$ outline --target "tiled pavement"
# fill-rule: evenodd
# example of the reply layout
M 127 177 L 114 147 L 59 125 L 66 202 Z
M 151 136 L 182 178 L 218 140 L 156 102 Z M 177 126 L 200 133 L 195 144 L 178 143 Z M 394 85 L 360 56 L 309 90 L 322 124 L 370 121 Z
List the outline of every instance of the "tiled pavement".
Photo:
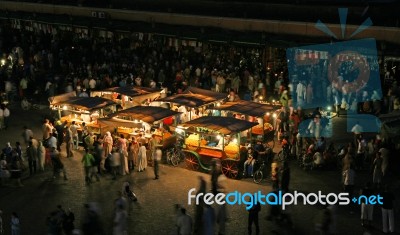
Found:
M 204 176 L 208 180 L 209 176 L 203 173 L 190 171 L 180 167 L 175 168 L 167 165 L 161 165 L 160 169 L 161 173 L 158 181 L 153 180 L 152 167 L 141 173 L 135 172 L 127 176 L 122 176 L 114 182 L 110 176 L 103 177 L 100 182 L 96 182 L 89 186 L 84 185 L 83 171 L 80 161 L 82 153 L 76 152 L 75 157 L 71 159 L 63 158 L 69 177 L 68 182 L 61 179 L 50 181 L 51 170 L 47 169 L 45 173 L 40 173 L 29 178 L 25 177 L 23 181 L 24 187 L 19 188 L 10 186 L 0 188 L 0 208 L 4 213 L 5 234 L 9 234 L 9 216 L 12 211 L 16 211 L 21 217 L 22 235 L 46 235 L 45 217 L 60 203 L 65 208 L 71 208 L 76 214 L 76 226 L 79 227 L 84 202 L 97 202 L 102 210 L 102 217 L 107 233 L 111 235 L 113 208 L 113 202 L 116 197 L 116 193 L 121 187 L 124 180 L 130 180 L 139 199 L 138 203 L 133 206 L 133 212 L 129 218 L 129 234 L 172 234 L 175 229 L 173 204 L 187 204 L 187 193 L 189 189 L 198 186 L 198 176 Z M 321 208 L 317 206 L 302 206 L 290 207 L 290 212 L 294 221 L 294 230 L 286 225 L 277 225 L 264 219 L 268 212 L 268 207 L 262 207 L 260 219 L 261 234 L 317 234 L 314 230 L 314 223 L 319 213 Z M 336 171 L 315 171 L 307 172 L 300 169 L 292 162 L 292 172 L 291 189 L 306 192 L 314 192 L 318 190 L 325 192 L 339 192 L 341 188 L 340 183 L 340 173 Z M 16 109 L 11 109 L 13 117 L 11 121 L 12 128 L 0 132 L 0 146 L 8 141 L 14 142 L 21 139 L 23 125 L 27 124 L 31 126 L 37 136 L 41 136 L 40 127 L 40 121 L 44 116 L 44 111 L 27 112 Z M 363 234 L 363 230 L 360 225 L 358 208 L 353 216 L 345 207 L 338 207 L 337 234 L 350 234 L 354 235 Z M 242 205 L 228 207 L 227 234 L 247 234 L 247 213 Z M 266 193 L 272 189 L 268 183 L 257 185 L 249 180 L 227 180 L 228 191 L 253 192 L 260 190 Z M 381 219 L 380 210 L 375 209 L 375 225 L 379 228 Z M 357 178 L 359 186 L 365 181 L 365 173 L 360 173 Z M 189 214 L 194 216 L 194 207 L 186 205 Z M 382 234 L 377 230 L 373 230 L 371 234 Z

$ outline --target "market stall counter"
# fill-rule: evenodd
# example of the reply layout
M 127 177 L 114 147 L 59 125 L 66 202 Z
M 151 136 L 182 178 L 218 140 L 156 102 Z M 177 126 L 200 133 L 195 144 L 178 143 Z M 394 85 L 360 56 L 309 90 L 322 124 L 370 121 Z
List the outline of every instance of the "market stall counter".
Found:
M 123 110 L 112 114 L 109 117 L 100 119 L 98 122 L 102 135 L 107 131 L 114 133 L 122 134 L 127 138 L 140 136 L 148 140 L 153 136 L 163 148 L 168 148 L 175 144 L 176 139 L 171 130 L 172 126 L 166 120 L 171 117 L 175 117 L 181 113 L 164 108 L 151 106 L 138 106 Z
M 240 132 L 247 130 L 257 125 L 257 123 L 238 119 L 230 117 L 205 116 L 182 124 L 176 128 L 176 133 L 184 138 L 184 143 L 183 147 L 185 154 L 185 161 L 188 168 L 194 170 L 198 170 L 200 167 L 204 170 L 211 170 L 210 165 L 213 159 L 221 159 L 222 173 L 230 178 L 236 178 L 238 175 L 238 165 L 240 158 L 240 152 L 239 151 L 241 144 Z
M 252 128 L 250 132 L 247 133 L 247 138 L 252 138 L 263 139 L 267 143 L 270 148 L 274 148 L 275 142 L 276 118 L 278 117 L 281 110 L 281 105 L 274 103 L 264 103 L 248 101 L 241 100 L 236 102 L 227 102 L 216 106 L 211 109 L 222 111 L 218 114 L 226 116 L 231 115 L 236 118 L 240 119 L 244 119 L 253 122 L 257 122 L 257 125 Z
M 70 123 L 74 122 L 82 128 L 84 122 L 86 127 L 88 127 L 90 131 L 94 133 L 99 134 L 99 127 L 97 121 L 100 118 L 105 117 L 110 114 L 116 112 L 116 103 L 110 100 L 99 97 L 78 97 L 74 96 L 75 92 L 71 93 L 67 93 L 59 96 L 51 97 L 49 99 L 51 109 L 57 111 L 58 115 L 58 119 L 63 122 L 67 122 Z

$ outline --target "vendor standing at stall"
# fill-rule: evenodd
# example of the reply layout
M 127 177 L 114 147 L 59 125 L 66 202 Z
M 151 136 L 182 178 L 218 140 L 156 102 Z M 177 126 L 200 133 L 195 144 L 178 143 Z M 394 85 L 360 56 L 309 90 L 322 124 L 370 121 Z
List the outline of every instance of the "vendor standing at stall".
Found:
M 222 149 L 223 149 L 225 144 L 226 146 L 229 142 L 229 137 L 227 136 L 223 136 L 225 137 L 221 137 L 219 140 L 218 145 L 217 143 L 217 148 Z
M 75 121 L 72 121 L 70 128 L 71 128 L 73 139 L 75 143 L 75 149 L 78 150 L 79 148 L 79 138 L 78 129 L 80 129 L 80 127 L 78 123 L 77 125 Z

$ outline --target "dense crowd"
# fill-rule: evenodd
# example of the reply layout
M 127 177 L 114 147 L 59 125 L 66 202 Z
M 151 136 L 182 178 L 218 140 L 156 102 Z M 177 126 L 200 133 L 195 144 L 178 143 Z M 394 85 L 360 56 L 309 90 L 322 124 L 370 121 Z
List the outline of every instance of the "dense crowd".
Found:
M 87 96 L 90 91 L 117 86 L 167 87 L 173 93 L 179 93 L 189 86 L 194 86 L 219 92 L 232 92 L 243 95 L 243 99 L 258 101 L 265 99 L 279 99 L 283 107 L 277 122 L 278 140 L 282 145 L 288 156 L 296 156 L 304 166 L 310 157 L 313 167 L 327 166 L 332 162 L 342 170 L 344 189 L 352 195 L 354 191 L 355 170 L 369 168 L 373 169 L 371 176 L 373 190 L 380 191 L 390 176 L 389 166 L 390 152 L 395 150 L 382 143 L 379 136 L 367 139 L 362 133 L 362 127 L 353 127 L 354 142 L 343 148 L 331 145 L 322 136 L 322 110 L 316 109 L 311 116 L 311 121 L 307 128 L 313 138 L 303 138 L 298 135 L 301 122 L 309 118 L 300 107 L 293 107 L 292 94 L 296 94 L 295 100 L 309 103 L 322 97 L 316 96 L 318 89 L 311 83 L 305 84 L 288 80 L 285 65 L 279 65 L 271 72 L 263 65 L 259 50 L 255 48 L 233 48 L 212 45 L 200 49 L 195 47 L 183 46 L 179 48 L 168 46 L 161 40 L 153 39 L 129 42 L 99 38 L 89 38 L 74 40 L 56 35 L 8 29 L 3 30 L 1 49 L 4 61 L 1 67 L 0 76 L 5 83 L 0 85 L 5 94 L 2 101 L 19 101 L 40 103 L 49 97 L 66 92 L 77 91 L 78 96 Z M 139 172 L 146 171 L 148 159 L 154 163 L 154 180 L 159 178 L 157 165 L 163 153 L 157 147 L 156 138 L 147 139 L 143 137 L 127 139 L 123 136 L 114 136 L 110 132 L 98 138 L 83 127 L 73 123 L 69 124 L 54 120 L 45 120 L 42 126 L 42 138 L 37 138 L 29 128 L 25 127 L 23 133 L 25 147 L 17 142 L 14 147 L 8 142 L 3 151 L 1 165 L 2 180 L 12 177 L 21 186 L 21 173 L 28 167 L 31 177 L 38 171 L 44 171 L 46 166 L 52 167 L 54 179 L 62 172 L 64 180 L 68 180 L 67 172 L 60 158 L 61 145 L 65 143 L 67 157 L 72 157 L 77 149 L 83 155 L 82 164 L 85 174 L 85 182 L 90 185 L 94 177 L 99 181 L 101 175 L 107 172 L 111 173 L 114 180 L 119 175 L 130 174 L 136 167 Z M 193 229 L 199 234 L 211 234 L 204 230 L 217 231 L 214 227 L 215 221 L 220 221 L 219 233 L 223 235 L 226 212 L 220 207 L 216 213 L 211 206 L 203 205 L 197 209 L 193 225 L 190 217 L 182 207 L 177 208 L 177 218 L 178 234 L 190 234 Z M 395 82 L 383 99 L 367 92 L 365 101 L 373 101 L 371 110 L 378 114 L 384 109 L 390 111 L 399 110 L 399 88 Z M 68 228 L 67 234 L 72 234 L 73 213 L 64 211 L 60 206 L 57 211 L 51 213 L 47 221 L 50 234 L 60 234 L 61 228 Z M 123 234 L 126 230 L 126 219 L 129 213 L 126 199 L 127 195 L 123 189 L 115 204 L 115 234 Z M 87 227 L 82 228 L 84 234 L 93 234 L 90 230 L 99 226 L 95 207 L 87 204 Z M 289 190 L 288 179 L 283 180 L 277 169 L 271 177 L 276 190 L 282 189 Z M 259 234 L 258 221 L 259 208 L 252 208 L 249 212 L 249 235 L 254 222 Z M 224 189 L 218 183 L 218 165 L 214 165 L 211 182 L 214 193 Z M 393 205 L 384 205 L 383 214 L 389 214 L 390 228 L 383 227 L 384 232 L 393 231 Z M 0 127 L 6 127 L 10 112 L 4 104 L 0 113 Z M 326 94 L 330 101 L 338 107 L 340 98 L 336 97 L 337 93 L 332 89 Z M 321 231 L 328 232 L 332 229 L 328 218 L 322 225 Z M 342 109 L 359 108 L 361 106 L 349 107 L 351 94 L 343 98 L 346 104 Z M 372 219 L 366 211 L 371 209 L 363 208 L 363 223 Z M 199 192 L 205 191 L 205 181 L 201 178 Z M 272 211 L 271 214 L 283 219 L 283 214 Z M 81 127 L 83 131 L 82 139 L 78 139 L 78 131 Z M 324 212 L 327 217 L 333 216 L 330 210 Z M 368 185 L 362 190 L 372 190 L 372 186 Z M 16 224 L 18 217 L 15 213 L 14 220 Z M 286 165 L 280 170 L 288 170 Z M 78 145 L 81 141 L 83 149 Z
M 202 48 L 198 47 L 183 46 L 178 49 L 174 46 L 167 46 L 163 40 L 152 39 L 132 41 L 107 39 L 103 38 L 90 38 L 71 40 L 60 35 L 44 34 L 35 34 L 30 31 L 10 30 L 2 32 L 13 35 L 4 40 L 2 49 L 4 64 L 1 70 L 1 77 L 6 82 L 1 89 L 7 93 L 14 92 L 13 96 L 25 96 L 39 98 L 45 93 L 48 97 L 71 90 L 98 89 L 114 86 L 127 86 L 131 85 L 146 86 L 159 86 L 164 83 L 174 92 L 189 85 L 226 92 L 230 86 L 237 91 L 240 86 L 248 86 L 253 91 L 259 80 L 265 81 L 267 74 L 263 65 L 260 49 L 239 48 L 211 45 Z M 275 68 L 283 72 L 283 66 Z M 232 83 L 227 87 L 226 83 Z

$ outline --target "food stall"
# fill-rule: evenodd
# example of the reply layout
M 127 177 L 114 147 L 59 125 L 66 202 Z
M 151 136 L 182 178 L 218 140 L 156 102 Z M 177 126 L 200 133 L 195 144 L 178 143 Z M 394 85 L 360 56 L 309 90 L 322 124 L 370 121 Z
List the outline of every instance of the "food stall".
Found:
M 229 117 L 205 116 L 182 124 L 176 128 L 176 133 L 184 138 L 183 150 L 185 154 L 185 161 L 188 168 L 194 170 L 198 170 L 200 166 L 204 170 L 210 170 L 210 164 L 213 159 L 221 159 L 222 173 L 230 178 L 237 178 L 239 170 L 238 165 L 240 161 L 240 151 L 241 142 L 240 133 L 257 125 L 256 123 Z
M 246 137 L 249 138 L 254 137 L 258 139 L 262 139 L 268 143 L 269 147 L 273 148 L 275 144 L 274 139 L 276 127 L 276 120 L 281 110 L 281 106 L 277 105 L 256 102 L 248 101 L 241 100 L 236 102 L 227 102 L 223 104 L 215 106 L 213 109 L 222 111 L 220 113 L 221 116 L 232 116 L 239 119 L 242 119 L 257 123 L 256 127 L 253 127 Z
M 164 103 L 170 103 L 169 107 L 170 109 L 178 111 L 182 113 L 179 119 L 179 123 L 183 123 L 200 117 L 208 115 L 209 110 L 207 110 L 207 107 L 215 105 L 222 102 L 227 98 L 227 94 L 215 92 L 198 88 L 190 87 L 183 93 L 174 95 L 160 99 L 152 104 L 153 105 L 161 106 L 166 104 Z
M 123 110 L 113 114 L 106 118 L 99 119 L 98 122 L 102 134 L 109 130 L 112 133 L 123 134 L 126 138 L 135 137 L 139 137 L 140 135 L 148 140 L 154 134 L 160 145 L 166 148 L 170 147 L 175 144 L 176 140 L 173 130 L 174 130 L 173 123 L 170 118 L 180 114 L 181 113 L 159 107 L 147 106 L 137 106 Z
M 97 120 L 110 114 L 116 112 L 116 103 L 110 100 L 104 98 L 98 97 L 74 97 L 75 92 L 65 94 L 49 98 L 50 104 L 50 109 L 57 111 L 58 115 L 58 119 L 63 122 L 67 121 L 69 123 L 74 122 L 80 125 L 83 123 L 94 133 L 99 134 L 99 128 L 97 124 Z
M 145 104 L 145 103 L 149 103 L 155 100 L 160 97 L 163 90 L 159 89 L 155 89 L 143 87 L 113 87 L 102 90 L 98 91 L 92 91 L 90 95 L 92 97 L 101 97 L 112 100 L 118 104 L 124 109 Z

